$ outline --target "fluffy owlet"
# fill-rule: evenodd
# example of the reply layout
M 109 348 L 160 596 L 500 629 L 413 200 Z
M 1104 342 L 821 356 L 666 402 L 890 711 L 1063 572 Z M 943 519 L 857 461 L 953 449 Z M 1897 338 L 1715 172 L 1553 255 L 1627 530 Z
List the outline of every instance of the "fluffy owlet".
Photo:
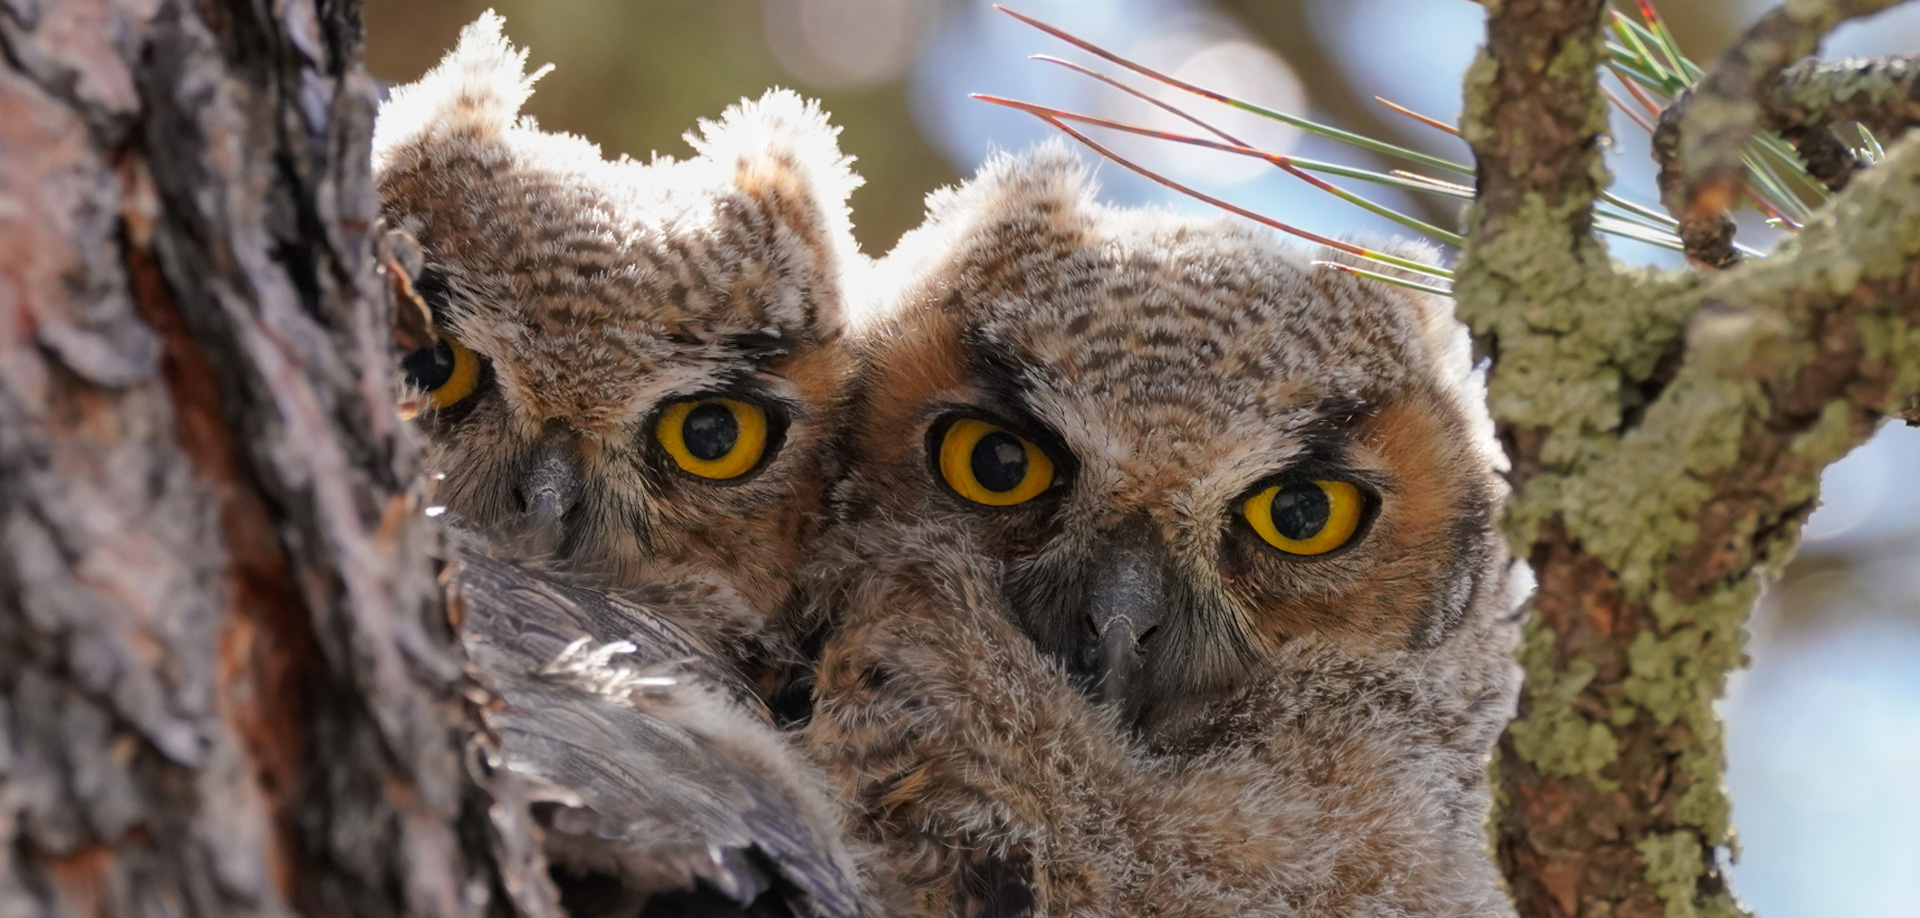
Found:
M 845 200 L 857 183 L 820 110 L 780 90 L 734 108 L 688 137 L 698 154 L 685 160 L 606 161 L 593 144 L 516 119 L 533 81 L 491 14 L 465 29 L 458 47 L 422 81 L 396 90 L 380 112 L 374 141 L 375 179 L 388 225 L 417 239 L 427 263 L 415 287 L 431 308 L 439 340 L 403 358 L 448 517 L 545 562 L 617 588 L 666 583 L 699 584 L 738 607 L 705 623 L 713 634 L 754 631 L 788 602 L 800 556 L 800 533 L 820 488 L 828 412 L 848 365 L 842 335 L 842 272 L 856 257 Z
M 431 335 L 403 359 L 403 403 L 416 409 L 447 518 L 475 536 L 456 538 L 452 595 L 466 614 L 466 646 L 506 705 L 490 717 L 508 763 L 545 794 L 548 853 L 585 878 L 562 889 L 575 915 L 698 912 L 782 902 L 805 914 L 857 914 L 853 868 L 816 779 L 789 751 L 744 681 L 767 675 L 791 653 L 780 619 L 792 601 L 805 530 L 822 488 L 829 416 L 849 364 L 842 340 L 842 273 L 856 258 L 845 201 L 856 182 L 821 111 L 790 93 L 776 91 L 700 126 L 691 159 L 607 160 L 586 140 L 542 131 L 517 114 L 534 80 L 490 13 L 463 31 L 458 47 L 420 82 L 397 89 L 379 114 L 374 144 L 375 180 L 388 226 L 415 239 L 424 262 L 412 286 L 431 311 Z
M 933 197 L 928 220 L 881 267 L 894 279 L 863 339 L 864 364 L 844 419 L 851 469 L 836 487 L 812 582 L 817 606 L 831 621 L 806 740 L 863 811 L 866 838 L 885 848 L 893 885 L 914 892 L 922 915 L 1509 915 L 1483 840 L 1486 753 L 1511 712 L 1518 675 L 1510 659 L 1520 572 L 1493 527 L 1502 464 L 1464 337 L 1446 301 L 1311 266 L 1312 256 L 1241 224 L 1097 205 L 1082 170 L 1056 148 L 992 161 L 969 185 Z

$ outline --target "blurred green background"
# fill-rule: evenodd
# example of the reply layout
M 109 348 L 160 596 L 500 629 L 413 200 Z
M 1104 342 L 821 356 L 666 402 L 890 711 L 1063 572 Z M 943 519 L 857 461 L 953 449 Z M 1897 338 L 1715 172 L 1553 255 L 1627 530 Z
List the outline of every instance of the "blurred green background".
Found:
M 611 153 L 686 155 L 681 133 L 735 101 L 781 84 L 823 100 L 867 184 L 852 198 L 857 230 L 866 252 L 879 255 L 921 217 L 924 194 L 969 172 L 991 149 L 1023 149 L 1050 134 L 1028 116 L 967 100 L 968 92 L 988 92 L 1174 128 L 1139 104 L 1061 69 L 1024 59 L 1035 52 L 1090 59 L 974 0 L 503 0 L 509 36 L 557 69 L 540 82 L 528 109 L 546 128 L 584 135 Z M 1823 506 L 1809 526 L 1803 552 L 1753 620 L 1752 670 L 1737 676 L 1722 709 L 1729 721 L 1729 775 L 1744 852 L 1734 871 L 1736 891 L 1765 918 L 1920 915 L 1920 679 L 1920 490 L 1911 485 L 1920 463 L 1920 431 L 1892 427 L 1827 474 Z M 1018 0 L 1017 8 L 1201 84 L 1395 142 L 1464 158 L 1456 141 L 1385 110 L 1376 93 L 1448 121 L 1457 113 L 1460 76 L 1481 36 L 1481 8 L 1461 0 Z M 1329 235 L 1391 232 L 1393 227 L 1252 161 L 1123 138 L 1115 145 L 1155 168 L 1243 205 Z M 379 0 L 366 6 L 370 68 L 387 83 L 417 78 L 450 46 L 458 29 L 490 6 L 483 0 Z M 1707 62 L 1768 5 L 1759 0 L 1667 0 L 1658 4 L 1691 57 Z M 1920 4 L 1910 6 L 1845 28 L 1827 42 L 1827 57 L 1920 51 Z M 1214 112 L 1208 116 L 1272 149 L 1382 168 L 1363 154 L 1257 120 Z M 1609 159 L 1623 194 L 1655 203 L 1644 132 L 1618 117 Z M 1203 211 L 1205 207 L 1107 165 L 1098 174 L 1110 199 Z M 1445 226 L 1458 218 L 1452 203 L 1387 198 Z M 1672 265 L 1672 256 L 1642 246 L 1614 243 L 1621 260 Z M 1772 237 L 1748 219 L 1740 238 L 1763 248 Z
M 527 109 L 545 128 L 579 134 L 601 144 L 608 154 L 628 153 L 644 159 L 652 150 L 678 157 L 690 152 L 680 138 L 699 118 L 713 118 L 728 105 L 774 86 L 788 86 L 820 100 L 843 129 L 841 142 L 868 183 L 853 198 L 862 244 L 871 254 L 883 251 L 901 232 L 918 222 L 925 192 L 956 179 L 959 173 L 921 136 L 910 113 L 906 58 L 875 80 L 833 80 L 825 87 L 800 79 L 776 57 L 768 39 L 768 19 L 783 15 L 754 0 L 519 0 L 515 2 L 373 2 L 366 7 L 369 67 L 378 79 L 399 82 L 419 77 L 450 47 L 459 28 L 490 7 L 506 16 L 510 38 L 531 50 L 534 64 L 553 62 L 556 69 L 541 80 Z
M 995 12 L 981 0 L 443 0 L 377 0 L 366 7 L 369 67 L 377 78 L 396 83 L 418 77 L 450 46 L 459 28 L 490 7 L 504 14 L 515 43 L 532 48 L 532 62 L 557 65 L 540 83 L 527 109 L 548 129 L 577 133 L 601 144 L 608 153 L 685 155 L 680 136 L 700 117 L 712 117 L 729 104 L 778 84 L 820 99 L 843 130 L 842 142 L 868 183 L 853 198 L 860 240 L 869 254 L 880 254 L 920 218 L 925 193 L 955 180 L 974 163 L 957 161 L 941 136 L 944 113 L 965 106 L 988 109 L 963 97 L 1012 77 L 1014 86 L 1044 90 L 1064 75 L 1021 59 L 1028 53 L 1062 53 L 1072 50 Z M 1376 79 L 1384 66 L 1415 82 L 1422 93 L 1457 94 L 1457 71 L 1477 36 L 1478 10 L 1464 0 L 1385 2 L 1370 0 L 1223 0 L 1218 3 L 1044 0 L 1015 7 L 1132 53 L 1142 53 L 1153 64 L 1181 72 L 1179 57 L 1198 59 L 1191 43 L 1168 39 L 1184 30 L 1257 44 L 1273 51 L 1295 83 L 1277 102 L 1298 102 L 1332 123 L 1408 145 L 1432 145 L 1432 132 L 1387 111 L 1371 98 L 1396 81 Z M 1749 15 L 1745 3 L 1670 2 L 1663 12 L 1688 48 L 1718 49 L 1730 39 Z M 995 110 L 972 116 L 1000 122 L 1007 139 L 1030 139 L 1043 133 L 1019 114 Z M 930 58 L 961 65 L 928 74 L 922 65 Z M 1039 93 L 1039 101 L 1068 102 L 1077 94 Z M 1277 101 L 1256 83 L 1245 88 L 1261 101 Z M 1357 37 L 1380 53 L 1350 54 Z M 989 78 L 967 84 L 962 77 L 985 69 Z M 1412 39 L 1413 57 L 1393 48 Z M 988 40 L 969 48 L 963 39 L 978 35 Z

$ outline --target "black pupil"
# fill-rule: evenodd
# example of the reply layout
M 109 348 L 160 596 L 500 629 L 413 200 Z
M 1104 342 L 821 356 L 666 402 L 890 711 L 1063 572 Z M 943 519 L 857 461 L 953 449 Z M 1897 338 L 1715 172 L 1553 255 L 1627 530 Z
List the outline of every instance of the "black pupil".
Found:
M 417 349 L 403 358 L 402 366 L 410 384 L 423 390 L 431 392 L 445 385 L 451 378 L 455 369 L 455 356 L 449 344 L 444 340 L 437 343 L 434 347 Z
M 1026 450 L 1019 439 L 1005 432 L 994 432 L 983 437 L 975 444 L 970 457 L 971 470 L 977 482 L 989 491 L 1002 493 L 1014 490 L 1025 479 L 1027 471 Z
M 1283 486 L 1272 502 L 1271 513 L 1274 528 L 1283 536 L 1294 541 L 1305 541 L 1319 534 L 1325 527 L 1330 517 L 1331 509 L 1327 494 L 1321 487 L 1308 481 Z
M 688 451 L 695 457 L 703 461 L 718 460 L 733 451 L 738 440 L 739 428 L 737 419 L 724 405 L 709 402 L 698 405 L 688 414 L 683 427 L 683 441 Z

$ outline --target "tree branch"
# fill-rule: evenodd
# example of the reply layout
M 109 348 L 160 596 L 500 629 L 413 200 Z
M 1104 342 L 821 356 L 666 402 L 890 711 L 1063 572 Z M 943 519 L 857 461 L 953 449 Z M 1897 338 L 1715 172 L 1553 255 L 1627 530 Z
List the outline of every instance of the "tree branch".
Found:
M 1601 189 L 1598 141 L 1606 126 L 1606 110 L 1593 75 L 1601 53 L 1599 39 L 1605 0 L 1574 0 L 1567 2 L 1512 2 L 1494 5 L 1489 9 L 1488 42 L 1466 76 L 1470 91 L 1462 118 L 1463 136 L 1476 150 L 1478 219 L 1490 235 L 1500 235 L 1507 223 L 1528 208 L 1527 199 L 1535 197 L 1554 211 L 1562 228 L 1556 235 L 1571 244 L 1591 237 L 1592 204 Z
M 1834 61 L 1804 60 L 1785 70 L 1763 102 L 1763 118 L 1770 125 L 1859 123 L 1889 141 L 1920 122 L 1920 55 L 1880 59 Z
M 1828 62 L 1806 59 L 1788 68 L 1762 101 L 1761 124 L 1794 144 L 1812 175 L 1834 192 L 1842 189 L 1861 165 L 1850 149 L 1834 132 L 1836 125 L 1854 121 L 1889 143 L 1920 121 L 1920 57 Z
M 1856 167 L 1850 152 L 1829 130 L 1832 121 L 1794 117 L 1813 109 L 1795 102 L 1783 74 L 1788 65 L 1814 52 L 1823 36 L 1842 21 L 1879 12 L 1903 0 L 1814 0 L 1784 4 L 1766 14 L 1739 39 L 1689 92 L 1681 94 L 1662 114 L 1653 139 L 1663 203 L 1681 224 L 1680 233 L 1690 258 L 1715 269 L 1738 261 L 1731 242 L 1736 228 L 1727 214 L 1745 177 L 1743 153 L 1756 128 L 1764 126 L 1781 133 L 1801 154 L 1812 175 L 1835 190 L 1845 185 Z M 1803 85 L 1806 91 L 1836 92 L 1829 73 Z
M 1742 628 L 1764 571 L 1784 562 L 1813 499 L 1820 469 L 1868 436 L 1881 412 L 1897 410 L 1920 383 L 1920 140 L 1899 144 L 1883 166 L 1860 174 L 1796 240 L 1768 259 L 1719 273 L 1664 276 L 1623 272 L 1607 260 L 1585 219 L 1601 173 L 1592 140 L 1604 126 L 1596 82 L 1598 7 L 1511 1 L 1490 6 L 1488 47 L 1469 74 L 1466 130 L 1480 163 L 1481 185 L 1455 290 L 1459 311 L 1494 360 L 1488 394 L 1514 469 L 1504 528 L 1540 580 L 1521 655 L 1527 678 L 1519 715 L 1501 744 L 1498 854 L 1523 916 L 1731 915 L 1738 912 L 1719 870 L 1731 832 L 1723 791 L 1721 727 L 1711 708 L 1728 670 L 1742 661 Z M 1555 110 L 1588 113 L 1587 120 L 1548 119 L 1545 135 L 1522 126 Z M 1736 154 L 1753 122 L 1738 132 L 1711 136 Z M 1746 63 L 1762 57 L 1757 47 L 1729 57 Z

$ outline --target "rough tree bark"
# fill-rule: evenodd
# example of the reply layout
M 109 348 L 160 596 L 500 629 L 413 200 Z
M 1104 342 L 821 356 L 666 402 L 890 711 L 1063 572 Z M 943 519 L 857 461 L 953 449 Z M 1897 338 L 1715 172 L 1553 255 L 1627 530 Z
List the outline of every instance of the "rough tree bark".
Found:
M 1597 140 L 1607 125 L 1597 81 L 1605 0 L 1489 1 L 1489 40 L 1468 74 L 1465 131 L 1478 159 L 1479 191 L 1455 290 L 1460 312 L 1494 360 L 1489 397 L 1514 469 L 1505 529 L 1540 580 L 1521 656 L 1527 674 L 1520 715 L 1499 748 L 1498 854 L 1522 913 L 1530 918 L 1738 915 L 1722 874 L 1731 840 L 1720 723 L 1711 707 L 1730 668 L 1742 662 L 1743 625 L 1764 573 L 1784 564 L 1815 501 L 1819 471 L 1866 438 L 1884 414 L 1901 411 L 1920 384 L 1920 137 L 1901 140 L 1879 167 L 1857 173 L 1799 236 L 1772 256 L 1715 273 L 1655 275 L 1613 265 L 1592 231 L 1593 201 L 1606 180 Z M 1717 226 L 1737 174 L 1738 152 L 1785 68 L 1836 22 L 1892 3 L 1797 0 L 1764 18 L 1703 81 L 1685 116 L 1676 116 L 1671 205 L 1683 222 Z M 1878 112 L 1909 126 L 1905 92 L 1888 91 Z
M 375 270 L 369 156 L 373 87 L 361 69 L 358 3 L 147 0 L 0 0 L 0 638 L 0 915 L 549 915 L 551 902 L 511 789 L 486 771 L 487 737 L 473 735 L 463 667 L 438 597 L 432 539 L 410 495 L 412 453 L 389 405 L 390 303 Z

